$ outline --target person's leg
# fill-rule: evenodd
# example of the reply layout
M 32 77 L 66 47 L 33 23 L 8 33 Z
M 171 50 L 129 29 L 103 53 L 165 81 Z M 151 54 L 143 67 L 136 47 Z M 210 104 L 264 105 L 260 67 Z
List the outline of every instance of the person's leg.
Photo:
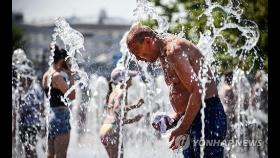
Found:
M 35 158 L 37 157 L 36 148 L 36 134 L 37 132 L 35 128 L 25 127 L 21 127 L 20 130 L 20 136 L 22 144 L 23 145 L 26 158 Z
M 118 158 L 118 144 L 107 144 L 109 145 L 105 146 L 105 148 L 109 157 L 110 158 Z
M 60 135 L 56 136 L 54 140 L 54 149 L 56 157 L 57 158 L 66 158 L 67 156 L 67 151 L 69 143 L 70 137 L 70 132 Z
M 194 158 L 193 147 L 191 144 L 189 147 L 184 149 L 183 152 L 183 154 L 184 158 Z
M 108 143 L 106 147 L 105 147 L 108 154 L 109 158 L 118 158 L 118 154 L 119 142 L 119 137 L 117 133 L 110 133 L 110 135 L 108 137 Z
M 26 158 L 37 158 L 37 153 L 36 148 L 37 140 L 36 135 L 37 137 L 37 128 L 28 128 L 27 135 L 28 136 L 27 140 L 27 144 L 25 146 Z
M 227 122 L 225 113 L 222 105 L 220 101 L 216 100 L 206 105 L 208 106 L 205 110 L 205 136 L 206 142 L 205 140 L 204 157 L 207 158 L 223 158 L 224 156 L 224 148 L 221 144 L 224 139 L 225 139 L 227 131 Z M 207 143 L 210 142 L 212 143 Z
M 53 139 L 54 139 L 53 143 L 54 149 L 54 154 L 56 158 L 66 158 L 67 154 L 67 150 L 69 143 L 71 126 L 70 125 L 70 113 L 68 109 L 62 108 L 58 107 L 60 108 L 52 108 L 53 117 L 52 118 L 50 122 L 50 127 L 49 132 Z
M 118 158 L 118 154 L 119 140 L 119 128 L 117 128 L 117 126 L 113 124 L 103 124 L 103 125 L 100 130 L 100 137 L 101 141 L 105 148 L 109 157 L 110 158 Z
M 191 126 L 190 131 L 190 135 L 191 143 L 189 148 L 183 151 L 183 154 L 185 158 L 200 158 L 200 149 L 202 144 L 205 145 L 204 148 L 204 158 L 222 158 L 224 155 L 224 148 L 218 143 L 210 145 L 206 143 L 208 142 L 206 141 L 218 142 L 222 142 L 224 139 L 226 135 L 226 131 L 227 125 L 226 116 L 222 105 L 219 99 L 215 98 L 215 99 L 206 102 L 205 115 L 204 124 L 205 122 L 204 134 L 205 132 L 205 141 L 200 143 L 202 127 L 201 118 L 201 113 L 199 112 L 196 117 Z
M 54 141 L 55 136 L 57 131 L 56 129 L 57 123 L 54 111 L 51 110 L 51 112 L 49 118 L 50 118 L 48 126 L 48 150 L 47 148 L 48 152 L 47 150 L 48 156 L 46 157 L 50 158 L 54 158 L 55 156 Z
M 110 138 L 111 138 L 109 134 L 107 133 L 105 134 L 104 134 L 100 136 L 101 142 L 103 145 L 107 153 L 109 158 L 112 158 L 115 151 L 114 146 L 115 145 L 111 142 Z
M 199 142 L 201 135 L 201 115 L 202 114 L 198 113 L 193 122 L 188 132 L 189 136 L 190 137 L 186 138 L 191 140 L 186 140 L 186 144 L 185 144 L 183 152 L 184 158 L 200 158 L 199 153 L 200 149 Z
M 26 156 L 26 149 L 28 149 L 28 145 L 27 147 L 28 143 L 27 139 L 28 141 L 27 128 L 21 127 L 19 127 L 19 134 L 20 140 L 19 145 L 20 143 L 20 147 L 19 150 L 23 145 L 24 151 L 23 151 L 25 154 Z M 20 154 L 24 154 L 18 151 L 16 152 L 19 152 Z
M 54 153 L 55 155 L 54 148 L 54 139 L 50 139 L 49 137 L 48 142 L 48 158 L 54 158 Z

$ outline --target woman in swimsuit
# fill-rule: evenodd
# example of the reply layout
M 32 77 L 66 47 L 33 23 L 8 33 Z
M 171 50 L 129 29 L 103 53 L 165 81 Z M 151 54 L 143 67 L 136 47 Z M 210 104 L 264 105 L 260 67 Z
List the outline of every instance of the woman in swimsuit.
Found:
M 127 100 L 127 90 L 131 85 L 131 83 L 132 77 L 136 76 L 137 73 L 133 71 L 129 71 L 128 76 L 129 74 L 129 78 L 126 82 L 126 87 L 122 84 L 125 79 L 125 69 L 123 68 L 116 68 L 112 71 L 111 76 L 111 80 L 109 83 L 109 89 L 106 100 L 106 106 L 107 104 L 106 113 L 106 117 L 100 130 L 100 135 L 101 141 L 105 148 L 108 154 L 109 158 L 118 158 L 119 140 L 119 135 L 121 122 L 120 121 L 121 111 L 121 107 L 123 99 L 125 99 L 125 104 L 124 112 L 123 125 L 126 124 L 130 124 L 139 121 L 142 117 L 144 115 L 138 115 L 131 119 L 126 119 L 127 113 L 128 111 L 133 109 L 138 108 L 144 103 L 144 99 L 139 99 L 138 103 L 133 105 L 128 105 Z M 121 150 L 123 150 L 123 144 L 121 144 Z M 123 157 L 123 152 L 121 152 L 121 157 Z M 124 97 L 125 94 L 125 98 Z
M 74 79 L 73 74 L 70 70 L 70 68 L 65 61 L 67 56 L 67 52 L 63 49 L 59 49 L 58 46 L 55 46 L 54 57 L 53 55 L 54 62 L 44 74 L 42 82 L 45 92 L 45 93 L 48 98 L 50 105 L 50 112 L 48 128 L 48 158 L 66 158 L 67 154 L 67 150 L 69 142 L 70 136 L 70 128 L 71 130 L 70 121 L 70 111 L 68 107 L 69 101 L 68 103 L 69 98 L 71 100 L 75 99 L 75 89 L 69 95 L 64 97 L 64 95 L 68 90 L 74 83 Z

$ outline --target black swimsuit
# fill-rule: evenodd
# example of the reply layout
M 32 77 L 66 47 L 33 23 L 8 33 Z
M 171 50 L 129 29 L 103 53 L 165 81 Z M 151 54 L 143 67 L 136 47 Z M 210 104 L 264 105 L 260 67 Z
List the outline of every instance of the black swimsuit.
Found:
M 50 103 L 50 107 L 53 107 L 51 108 L 55 107 L 66 106 L 64 102 L 61 99 L 61 97 L 64 98 L 64 94 L 58 89 L 53 87 L 51 83 L 50 100 L 49 98 Z M 48 96 L 49 90 L 49 88 L 46 88 L 44 89 L 46 96 Z M 67 100 L 65 99 L 64 100 L 67 104 Z

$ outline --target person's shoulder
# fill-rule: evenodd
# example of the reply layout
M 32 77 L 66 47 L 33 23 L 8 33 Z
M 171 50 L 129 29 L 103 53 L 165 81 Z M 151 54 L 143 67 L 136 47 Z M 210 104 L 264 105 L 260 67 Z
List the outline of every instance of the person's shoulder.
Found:
M 123 97 L 124 91 L 123 89 L 115 89 L 113 93 L 113 97 L 117 99 L 119 99 Z
M 57 72 L 53 72 L 52 75 L 53 80 L 54 78 L 58 78 L 62 77 L 61 73 L 60 73 L 56 71 Z
M 48 76 L 48 71 L 47 71 L 43 74 L 42 79 L 42 80 L 46 80 Z
M 42 81 L 43 80 L 45 80 L 49 78 L 49 76 L 52 78 L 56 76 L 59 76 L 60 75 L 59 72 L 51 70 L 46 71 L 43 75 Z
M 178 39 L 173 40 L 169 42 L 168 41 L 167 48 L 167 53 L 166 51 L 167 56 L 179 55 L 180 54 L 187 48 L 191 46 L 191 42 L 185 39 L 180 38 L 176 38 Z
M 178 51 L 181 50 L 181 47 L 178 45 L 174 43 L 168 43 L 166 51 L 166 54 L 168 58 L 172 57 L 176 54 L 177 54 Z
M 52 82 L 56 82 L 62 80 L 63 80 L 63 76 L 58 72 L 54 72 L 52 75 Z

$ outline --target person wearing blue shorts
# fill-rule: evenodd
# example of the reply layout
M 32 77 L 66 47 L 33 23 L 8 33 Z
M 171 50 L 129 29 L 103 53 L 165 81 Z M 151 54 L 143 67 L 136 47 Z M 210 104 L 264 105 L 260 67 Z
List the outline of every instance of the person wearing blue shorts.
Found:
M 204 145 L 204 157 L 207 158 L 222 158 L 224 155 L 224 149 L 221 145 L 222 141 L 225 139 L 227 126 L 226 116 L 221 102 L 219 98 L 218 97 L 214 97 L 206 100 L 205 99 L 206 107 L 204 111 L 205 115 L 204 124 L 205 122 L 205 127 L 204 131 L 205 137 L 204 142 L 200 141 L 202 134 L 202 130 L 201 113 L 198 113 L 195 119 L 192 124 L 190 129 L 188 132 L 190 141 L 189 142 L 188 147 L 184 148 L 183 153 L 184 157 L 187 158 L 200 157 L 200 145 Z
M 71 91 L 68 96 L 64 97 L 65 93 L 74 85 L 74 74 L 70 71 L 71 67 L 66 63 L 67 55 L 68 57 L 66 50 L 57 48 L 59 47 L 55 45 L 54 57 L 53 55 L 54 62 L 43 76 L 43 85 L 45 93 L 48 98 L 50 105 L 50 111 L 48 129 L 48 158 L 55 158 L 53 157 L 66 158 L 67 156 L 67 151 L 69 143 L 71 126 L 70 123 L 70 111 L 68 105 L 69 104 L 68 99 L 72 100 L 75 99 L 75 90 Z
M 161 65 L 164 75 L 166 84 L 170 87 L 169 94 L 171 104 L 175 112 L 173 116 L 162 116 L 163 119 L 155 120 L 159 122 L 153 122 L 153 126 L 157 129 L 161 129 L 162 122 L 170 122 L 176 124 L 182 116 L 182 121 L 171 133 L 169 140 L 171 144 L 169 148 L 173 150 L 177 149 L 179 145 L 176 141 L 182 136 L 189 132 L 190 136 L 191 142 L 201 137 L 200 109 L 201 109 L 204 99 L 206 104 L 205 115 L 205 139 L 223 140 L 226 130 L 226 118 L 224 110 L 219 98 L 217 88 L 212 71 L 207 63 L 203 52 L 189 40 L 170 34 L 163 34 L 139 23 L 131 27 L 128 33 L 126 42 L 130 53 L 135 56 L 137 60 L 141 60 L 147 62 L 154 62 L 159 61 Z M 220 144 L 212 147 L 205 147 L 204 153 L 205 157 L 223 157 L 223 148 Z M 193 158 L 200 157 L 199 149 L 200 147 L 196 145 L 190 145 L 188 149 L 185 149 L 183 153 L 186 158 L 191 157 Z M 170 123 L 166 128 L 171 128 Z

